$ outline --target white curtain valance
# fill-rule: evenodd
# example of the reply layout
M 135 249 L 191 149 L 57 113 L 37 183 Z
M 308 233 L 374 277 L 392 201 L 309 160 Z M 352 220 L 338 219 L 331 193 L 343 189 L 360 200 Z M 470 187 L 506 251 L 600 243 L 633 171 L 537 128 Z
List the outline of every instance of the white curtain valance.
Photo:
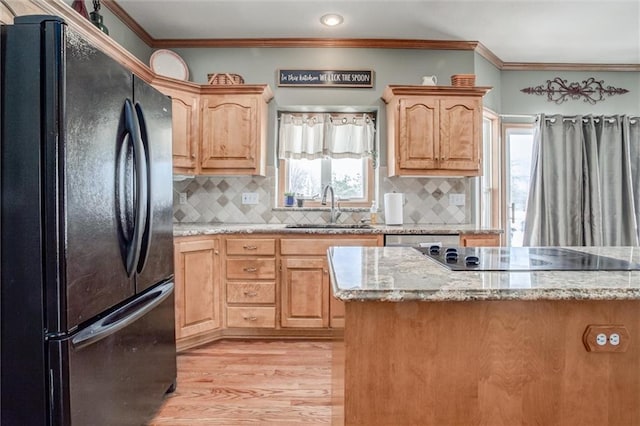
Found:
M 361 158 L 371 154 L 374 149 L 375 124 L 371 114 L 332 114 L 328 113 L 310 114 L 295 114 L 287 113 L 280 116 L 279 142 L 279 159 L 314 159 L 329 156 L 333 158 Z

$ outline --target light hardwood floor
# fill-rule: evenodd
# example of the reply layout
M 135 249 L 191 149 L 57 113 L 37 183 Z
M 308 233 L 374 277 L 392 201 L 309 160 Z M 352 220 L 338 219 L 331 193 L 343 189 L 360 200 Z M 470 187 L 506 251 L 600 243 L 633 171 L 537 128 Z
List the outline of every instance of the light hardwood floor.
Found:
M 168 396 L 164 404 L 149 425 L 160 426 L 242 425 L 246 424 L 265 425 L 322 425 L 331 423 L 332 342 L 326 341 L 222 341 L 186 351 L 178 355 L 178 385 L 174 394 Z

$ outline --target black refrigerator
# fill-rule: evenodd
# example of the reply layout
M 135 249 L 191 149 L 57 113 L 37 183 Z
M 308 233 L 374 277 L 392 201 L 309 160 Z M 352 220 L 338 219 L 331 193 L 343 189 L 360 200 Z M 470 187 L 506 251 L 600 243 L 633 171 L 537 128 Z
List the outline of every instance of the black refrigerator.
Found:
M 67 27 L 60 18 L 49 16 L 25 16 L 1 28 L 1 178 L 0 423 L 4 426 L 50 425 L 99 426 L 142 425 L 147 423 L 167 393 L 175 388 L 176 370 L 173 281 L 172 214 L 171 101 Z

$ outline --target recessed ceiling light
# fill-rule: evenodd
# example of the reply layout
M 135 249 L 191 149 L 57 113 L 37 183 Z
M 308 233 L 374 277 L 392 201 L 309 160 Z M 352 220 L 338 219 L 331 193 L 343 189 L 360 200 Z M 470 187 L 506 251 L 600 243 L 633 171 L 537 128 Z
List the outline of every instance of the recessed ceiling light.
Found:
M 342 23 L 344 18 L 340 15 L 331 13 L 333 14 L 327 14 L 323 15 L 320 19 L 320 22 L 324 25 L 331 27 L 336 26 Z

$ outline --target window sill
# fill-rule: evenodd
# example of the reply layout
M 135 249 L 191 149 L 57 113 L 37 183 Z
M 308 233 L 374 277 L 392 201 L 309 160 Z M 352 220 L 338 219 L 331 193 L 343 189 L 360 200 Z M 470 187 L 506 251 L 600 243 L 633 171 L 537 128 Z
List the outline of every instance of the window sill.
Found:
M 331 211 L 331 207 L 321 207 L 323 208 L 315 207 L 301 207 L 294 206 L 290 207 L 276 207 L 272 208 L 272 211 L 318 211 L 327 212 Z M 336 206 L 336 210 L 343 212 L 367 212 L 371 209 L 363 207 L 343 207 L 341 206 L 338 210 L 338 206 Z

